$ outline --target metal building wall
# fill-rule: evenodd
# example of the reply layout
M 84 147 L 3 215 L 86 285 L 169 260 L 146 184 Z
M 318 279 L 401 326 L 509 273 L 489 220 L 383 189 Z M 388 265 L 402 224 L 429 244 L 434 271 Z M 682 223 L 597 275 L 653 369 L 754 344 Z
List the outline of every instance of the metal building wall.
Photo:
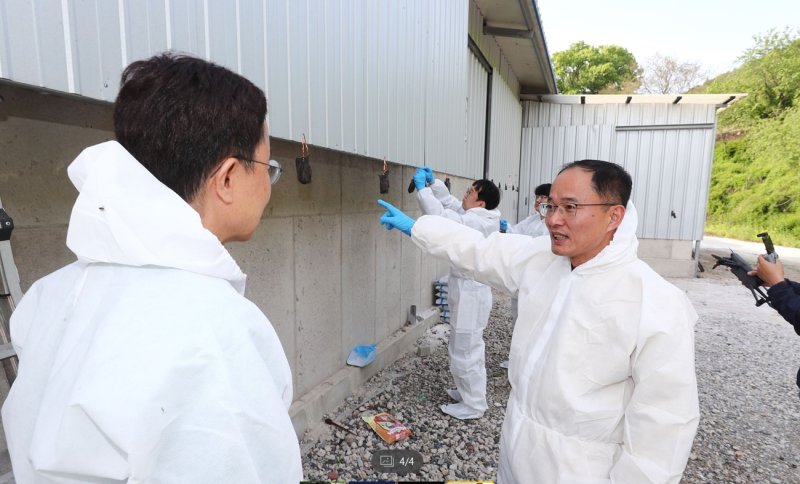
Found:
M 463 122 L 466 92 L 468 3 L 461 0 L 396 0 L 382 3 L 369 0 L 203 0 L 88 0 L 78 1 L 34 0 L 23 2 L 0 2 L 0 78 L 105 101 L 115 100 L 121 71 L 130 62 L 170 49 L 203 57 L 243 74 L 265 90 L 270 100 L 270 124 L 272 136 L 298 141 L 303 133 L 310 144 L 415 166 L 425 159 L 435 161 L 437 169 L 466 176 L 462 164 L 466 148 Z
M 508 86 L 505 82 L 495 82 L 492 86 L 492 103 L 489 163 L 487 177 L 493 180 L 498 184 L 501 194 L 501 202 L 499 208 L 504 217 L 513 222 L 517 213 L 518 201 L 520 195 L 519 186 L 520 157 L 522 106 L 517 96 Z
M 710 104 L 597 104 L 591 105 L 524 102 L 522 141 L 523 164 L 528 168 L 522 189 L 530 191 L 537 184 L 551 181 L 564 164 L 580 159 L 593 158 L 608 160 L 624 166 L 634 179 L 632 198 L 639 212 L 640 220 L 637 234 L 643 238 L 674 240 L 698 240 L 702 238 L 715 136 L 716 105 Z M 529 209 L 521 204 L 519 214 L 525 213 Z
M 469 69 L 468 80 L 469 86 L 467 98 L 466 134 L 467 145 L 464 161 L 464 170 L 469 178 L 476 179 L 483 177 L 485 155 L 488 87 L 490 75 L 473 52 L 469 52 Z
M 487 177 L 499 185 L 501 192 L 501 203 L 499 208 L 504 217 L 515 223 L 519 196 L 519 183 L 522 105 L 519 100 L 519 83 L 493 37 L 483 35 L 483 19 L 476 5 L 470 1 L 469 34 L 481 52 L 493 68 L 492 76 L 491 105 L 489 137 L 489 153 Z M 483 165 L 474 178 L 483 177 Z M 470 130 L 467 137 L 478 137 Z

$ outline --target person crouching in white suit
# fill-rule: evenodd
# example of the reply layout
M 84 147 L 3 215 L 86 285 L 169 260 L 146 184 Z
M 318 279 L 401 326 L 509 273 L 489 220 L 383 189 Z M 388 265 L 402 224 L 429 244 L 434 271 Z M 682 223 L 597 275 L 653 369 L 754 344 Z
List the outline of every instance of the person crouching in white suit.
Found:
M 467 227 L 425 215 L 415 221 L 390 205 L 380 223 L 403 230 L 425 252 L 449 261 L 463 273 L 519 297 L 519 316 L 512 336 L 509 375 L 511 386 L 500 442 L 499 483 L 678 483 L 686 465 L 700 418 L 694 360 L 694 325 L 698 317 L 685 294 L 662 278 L 637 257 L 637 213 L 630 199 L 632 179 L 622 167 L 605 161 L 583 160 L 564 166 L 552 184 L 549 201 L 540 206 L 551 236 L 534 238 L 494 234 L 488 237 Z
M 448 394 L 456 403 L 442 405 L 441 410 L 452 417 L 460 419 L 473 419 L 482 417 L 487 408 L 486 389 L 485 344 L 483 340 L 483 332 L 487 325 L 492 305 L 491 288 L 466 277 L 455 268 L 451 268 L 448 285 L 448 305 L 451 315 L 451 328 L 448 345 L 450 368 L 456 388 L 447 390 Z M 448 189 L 442 181 L 434 178 L 430 167 L 419 168 L 414 177 L 419 205 L 424 214 L 443 217 L 476 230 L 487 236 L 499 229 L 500 212 L 496 208 L 500 200 L 499 188 L 489 180 L 478 180 L 472 183 L 461 200 L 451 195 Z
M 114 112 L 115 140 L 86 148 L 68 168 L 69 176 L 79 192 L 69 223 L 67 244 L 78 260 L 34 283 L 11 317 L 12 340 L 19 357 L 19 372 L 3 407 L 2 416 L 16 482 L 296 483 L 303 479 L 299 443 L 287 411 L 292 401 L 291 371 L 277 334 L 262 312 L 244 297 L 245 276 L 222 243 L 248 240 L 256 230 L 281 169 L 271 158 L 265 93 L 242 76 L 201 59 L 165 54 L 132 63 L 123 72 Z

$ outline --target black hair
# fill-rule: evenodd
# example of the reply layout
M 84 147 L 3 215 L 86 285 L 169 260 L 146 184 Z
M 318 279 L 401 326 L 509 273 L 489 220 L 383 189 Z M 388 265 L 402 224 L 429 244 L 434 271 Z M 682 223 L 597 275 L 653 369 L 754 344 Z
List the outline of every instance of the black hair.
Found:
M 546 183 L 538 186 L 536 188 L 534 192 L 535 196 L 549 196 L 551 185 L 550 183 Z
M 488 210 L 493 210 L 500 204 L 500 193 L 499 189 L 492 181 L 485 179 L 475 180 L 472 185 L 477 193 L 477 200 L 485 202 L 485 208 Z
M 192 201 L 204 181 L 225 158 L 235 156 L 253 159 L 256 148 L 263 138 L 264 125 L 267 112 L 267 102 L 263 91 L 245 78 L 225 68 L 204 60 L 185 55 L 166 53 L 131 63 L 122 73 L 119 92 L 114 109 L 114 128 L 117 141 L 160 181 L 188 202 Z
M 626 206 L 630 197 L 632 186 L 632 178 L 621 166 L 610 162 L 597 160 L 586 159 L 572 162 L 566 165 L 559 171 L 559 174 L 567 170 L 574 168 L 580 168 L 592 173 L 592 180 L 593 188 L 598 195 L 604 200 L 609 203 L 615 203 Z

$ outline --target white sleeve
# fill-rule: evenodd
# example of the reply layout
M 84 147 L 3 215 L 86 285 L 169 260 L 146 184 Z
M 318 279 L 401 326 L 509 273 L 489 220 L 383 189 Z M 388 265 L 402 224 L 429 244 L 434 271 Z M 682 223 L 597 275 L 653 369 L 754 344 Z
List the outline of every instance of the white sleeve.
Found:
M 299 444 L 288 413 L 292 395 L 290 370 L 279 341 L 268 321 L 257 308 L 235 303 L 225 305 L 229 315 L 208 315 L 205 319 L 218 318 L 217 322 L 197 324 L 195 334 L 187 334 L 185 321 L 180 320 L 181 332 L 166 332 L 164 341 L 152 340 L 144 353 L 141 344 L 123 354 L 123 358 L 108 365 L 110 371 L 92 371 L 92 405 L 83 409 L 95 426 L 104 431 L 108 440 L 119 444 L 129 462 L 131 475 L 147 482 L 162 483 L 292 483 L 302 481 L 302 468 Z M 176 336 L 185 335 L 184 341 L 176 342 Z
M 517 292 L 522 273 L 532 269 L 543 272 L 552 261 L 549 241 L 542 243 L 531 237 L 496 232 L 485 238 L 482 232 L 441 217 L 423 216 L 416 221 L 412 229 L 412 241 L 425 252 L 437 258 L 447 261 L 470 277 L 477 281 L 511 293 Z
M 18 303 L 10 318 L 10 336 L 12 345 L 19 359 L 22 358 L 22 354 L 26 345 L 26 341 L 32 325 L 35 320 L 36 312 L 39 305 L 39 295 L 40 287 L 38 282 L 33 284 Z
M 699 421 L 699 408 L 694 359 L 694 323 L 698 317 L 684 295 L 684 302 L 675 299 L 659 302 L 659 308 L 651 313 L 649 324 L 657 326 L 634 353 L 632 371 L 634 389 L 625 412 L 622 451 L 610 474 L 613 483 L 678 483 L 685 468 Z
M 424 215 L 440 215 L 444 210 L 443 204 L 435 197 L 431 188 L 428 187 L 417 190 L 416 194 L 420 209 Z
M 278 339 L 271 327 L 265 337 L 264 331 L 251 331 L 248 338 L 233 338 L 221 341 L 221 352 L 225 357 L 224 364 L 207 368 L 204 388 L 193 391 L 187 397 L 185 410 L 161 437 L 158 462 L 166 463 L 163 467 L 156 466 L 152 477 L 154 482 L 216 483 L 223 482 L 251 483 L 282 482 L 298 482 L 302 480 L 302 469 L 299 444 L 287 411 L 292 399 L 291 374 Z M 257 322 L 271 325 L 262 316 Z
M 534 213 L 518 223 L 514 225 L 510 225 L 508 229 L 508 233 L 517 234 L 530 235 L 528 232 L 530 227 L 535 221 L 534 217 L 539 217 Z
M 532 237 L 536 237 L 549 234 L 549 233 L 544 222 L 538 214 L 533 214 L 522 221 L 515 225 L 509 227 L 508 233 L 527 235 Z
M 449 209 L 457 211 L 462 208 L 461 200 L 451 194 L 444 183 L 440 179 L 435 179 L 433 184 L 430 187 L 437 200 L 439 200 L 443 207 Z

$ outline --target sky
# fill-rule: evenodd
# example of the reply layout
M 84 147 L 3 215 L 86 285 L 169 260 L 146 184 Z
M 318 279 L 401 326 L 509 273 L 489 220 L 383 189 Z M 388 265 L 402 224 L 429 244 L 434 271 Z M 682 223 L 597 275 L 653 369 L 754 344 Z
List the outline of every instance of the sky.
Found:
M 651 0 L 536 0 L 548 48 L 550 55 L 566 49 L 574 42 L 583 41 L 591 45 L 618 45 L 630 51 L 641 66 L 656 53 L 683 61 L 701 64 L 712 77 L 738 67 L 736 59 L 748 48 L 754 45 L 753 36 L 767 33 L 771 29 L 783 30 L 788 27 L 797 31 L 800 27 L 800 0 L 672 0 L 667 2 Z

